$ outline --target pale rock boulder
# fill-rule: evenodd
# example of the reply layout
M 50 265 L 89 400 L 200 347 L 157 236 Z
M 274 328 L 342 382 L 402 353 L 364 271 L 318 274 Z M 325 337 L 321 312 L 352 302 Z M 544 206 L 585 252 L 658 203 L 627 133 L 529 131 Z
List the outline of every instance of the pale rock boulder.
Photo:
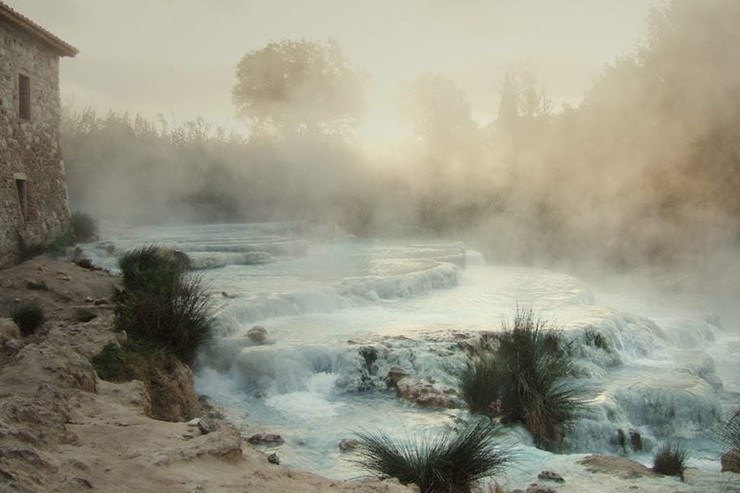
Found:
M 4 346 L 8 342 L 12 340 L 20 338 L 20 331 L 18 327 L 12 319 L 8 318 L 0 318 L 0 348 Z

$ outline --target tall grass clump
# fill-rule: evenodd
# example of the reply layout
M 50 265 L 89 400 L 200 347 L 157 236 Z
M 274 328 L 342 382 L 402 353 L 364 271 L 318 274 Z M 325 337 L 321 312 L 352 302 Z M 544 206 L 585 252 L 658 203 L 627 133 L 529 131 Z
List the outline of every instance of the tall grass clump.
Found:
M 672 444 L 669 443 L 664 445 L 659 449 L 654 457 L 654 461 L 653 470 L 659 474 L 675 476 L 679 476 L 683 482 L 689 453 L 687 449 L 678 443 Z
M 736 451 L 740 452 L 740 407 L 731 413 L 724 425 L 719 429 L 718 436 L 719 440 L 724 444 L 732 451 Z
M 11 317 L 18 327 L 22 335 L 27 336 L 32 334 L 45 322 L 45 317 L 42 309 L 37 303 L 23 303 L 14 307 L 11 313 Z
M 736 408 L 728 417 L 716 433 L 716 438 L 727 448 L 726 452 L 721 455 L 721 469 L 723 472 L 728 471 L 737 473 L 740 472 L 740 408 Z
M 126 290 L 135 292 L 139 291 L 160 292 L 170 290 L 178 286 L 189 266 L 189 261 L 183 253 L 169 249 L 151 245 L 125 252 L 118 260 L 118 264 L 123 276 L 123 283 Z
M 357 433 L 360 444 L 356 450 L 357 456 L 351 460 L 360 466 L 385 478 L 397 478 L 403 485 L 416 484 L 422 493 L 470 493 L 474 485 L 481 479 L 499 474 L 511 459 L 511 454 L 498 444 L 499 431 L 489 420 L 485 419 L 467 425 L 458 432 L 448 431 L 434 439 L 396 441 L 381 432 L 367 432 Z
M 192 366 L 200 346 L 209 343 L 213 337 L 214 325 L 209 294 L 203 284 L 201 278 L 186 276 L 188 260 L 184 254 L 155 246 L 150 246 L 126 252 L 118 261 L 123 275 L 124 290 L 116 296 L 116 322 L 118 330 L 124 330 L 133 339 L 161 347 L 172 352 L 185 363 Z
M 77 211 L 71 214 L 70 221 L 71 236 L 74 241 L 87 241 L 95 239 L 98 233 L 98 228 L 97 223 L 89 214 Z
M 572 371 L 573 359 L 559 333 L 548 328 L 547 323 L 535 317 L 531 309 L 517 309 L 512 327 L 505 326 L 503 331 L 495 335 L 490 344 L 475 351 L 468 359 L 460 377 L 461 393 L 471 411 L 500 418 L 503 423 L 516 422 L 521 423 L 530 431 L 539 447 L 551 449 L 560 448 L 563 438 L 563 427 L 574 418 L 576 412 L 584 407 L 582 396 L 583 389 L 563 382 Z

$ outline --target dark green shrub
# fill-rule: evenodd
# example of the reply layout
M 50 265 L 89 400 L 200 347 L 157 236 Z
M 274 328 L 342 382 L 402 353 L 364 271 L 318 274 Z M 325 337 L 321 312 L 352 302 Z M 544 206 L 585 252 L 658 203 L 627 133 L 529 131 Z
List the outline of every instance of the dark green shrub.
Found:
M 119 262 L 124 278 L 124 290 L 116 296 L 116 322 L 118 330 L 125 330 L 132 339 L 153 344 L 173 352 L 185 363 L 193 365 L 199 346 L 210 343 L 214 332 L 214 323 L 210 303 L 210 296 L 199 277 L 186 278 L 187 258 L 173 251 L 156 247 L 146 247 L 125 254 Z
M 462 396 L 472 412 L 501 417 L 503 423 L 516 422 L 523 423 L 533 436 L 538 446 L 546 448 L 560 448 L 563 437 L 563 426 L 573 419 L 576 412 L 584 407 L 581 395 L 584 389 L 565 384 L 562 379 L 571 373 L 573 361 L 559 334 L 548 328 L 546 322 L 535 318 L 532 310 L 517 310 L 512 328 L 507 327 L 495 337 L 495 342 L 471 355 L 460 377 L 460 384 Z
M 102 348 L 101 352 L 91 358 L 91 362 L 99 377 L 103 380 L 117 382 L 128 381 L 134 378 L 135 372 L 130 362 L 130 358 L 126 351 L 122 347 L 115 343 L 109 343 Z
M 654 461 L 653 470 L 660 474 L 667 475 L 678 476 L 683 480 L 687 462 L 689 455 L 688 450 L 679 444 L 665 444 L 660 448 L 654 457 Z
M 468 424 L 459 432 L 446 432 L 435 439 L 416 441 L 409 440 L 396 442 L 383 433 L 373 433 L 365 432 L 357 434 L 360 444 L 356 450 L 358 457 L 351 460 L 362 467 L 379 475 L 384 478 L 396 478 L 403 484 L 416 484 L 422 493 L 469 493 L 477 481 L 501 472 L 511 458 L 510 452 L 498 446 L 499 431 L 486 419 L 473 424 Z
M 88 214 L 80 212 L 72 212 L 70 219 L 70 223 L 71 235 L 74 241 L 89 241 L 97 238 L 98 228 L 96 221 Z
M 33 334 L 43 323 L 45 319 L 43 311 L 41 307 L 34 303 L 18 304 L 12 311 L 11 317 L 19 328 L 21 332 L 21 334 L 25 336 Z

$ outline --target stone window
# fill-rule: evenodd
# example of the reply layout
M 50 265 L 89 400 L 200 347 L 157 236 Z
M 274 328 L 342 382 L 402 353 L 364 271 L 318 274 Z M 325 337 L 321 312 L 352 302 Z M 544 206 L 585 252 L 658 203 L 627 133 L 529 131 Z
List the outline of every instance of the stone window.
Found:
M 14 176 L 18 197 L 21 214 L 24 221 L 28 221 L 28 199 L 27 180 L 25 174 L 21 173 L 15 173 Z
M 19 74 L 19 118 L 25 120 L 30 120 L 31 116 L 31 88 L 30 77 L 23 74 Z

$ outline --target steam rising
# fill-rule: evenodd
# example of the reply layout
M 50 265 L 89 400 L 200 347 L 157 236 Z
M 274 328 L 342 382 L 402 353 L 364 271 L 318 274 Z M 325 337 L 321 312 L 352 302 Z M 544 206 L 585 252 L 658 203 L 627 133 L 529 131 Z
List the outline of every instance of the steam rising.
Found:
M 382 123 L 372 105 L 382 99 L 367 74 L 336 41 L 276 40 L 242 54 L 234 89 L 235 102 L 251 126 L 248 135 L 209 126 L 202 118 L 178 123 L 162 118 L 157 122 L 120 113 L 65 112 L 63 141 L 73 205 L 99 217 L 130 221 L 258 221 L 292 219 L 334 223 L 357 235 L 445 236 L 464 240 L 485 251 L 491 261 L 624 269 L 648 265 L 670 267 L 673 272 L 690 272 L 721 283 L 728 271 L 737 279 L 740 224 L 740 51 L 740 3 L 730 0 L 673 2 L 652 10 L 645 23 L 645 41 L 605 67 L 578 104 L 562 105 L 549 94 L 548 79 L 535 64 L 500 64 L 501 85 L 486 92 L 493 117 L 482 120 L 466 89 L 470 67 L 453 76 L 440 56 L 440 70 L 411 74 L 382 100 L 395 120 L 388 124 L 397 138 L 382 140 Z M 291 58 L 288 97 L 274 98 L 274 91 L 243 91 L 265 82 L 261 75 L 285 69 L 277 61 Z M 363 133 L 375 127 L 372 147 L 362 141 Z M 720 287 L 738 293 L 740 287 L 734 282 Z M 372 126 L 362 126 L 362 118 L 371 115 Z M 472 94 L 480 102 L 482 91 L 477 87 Z

